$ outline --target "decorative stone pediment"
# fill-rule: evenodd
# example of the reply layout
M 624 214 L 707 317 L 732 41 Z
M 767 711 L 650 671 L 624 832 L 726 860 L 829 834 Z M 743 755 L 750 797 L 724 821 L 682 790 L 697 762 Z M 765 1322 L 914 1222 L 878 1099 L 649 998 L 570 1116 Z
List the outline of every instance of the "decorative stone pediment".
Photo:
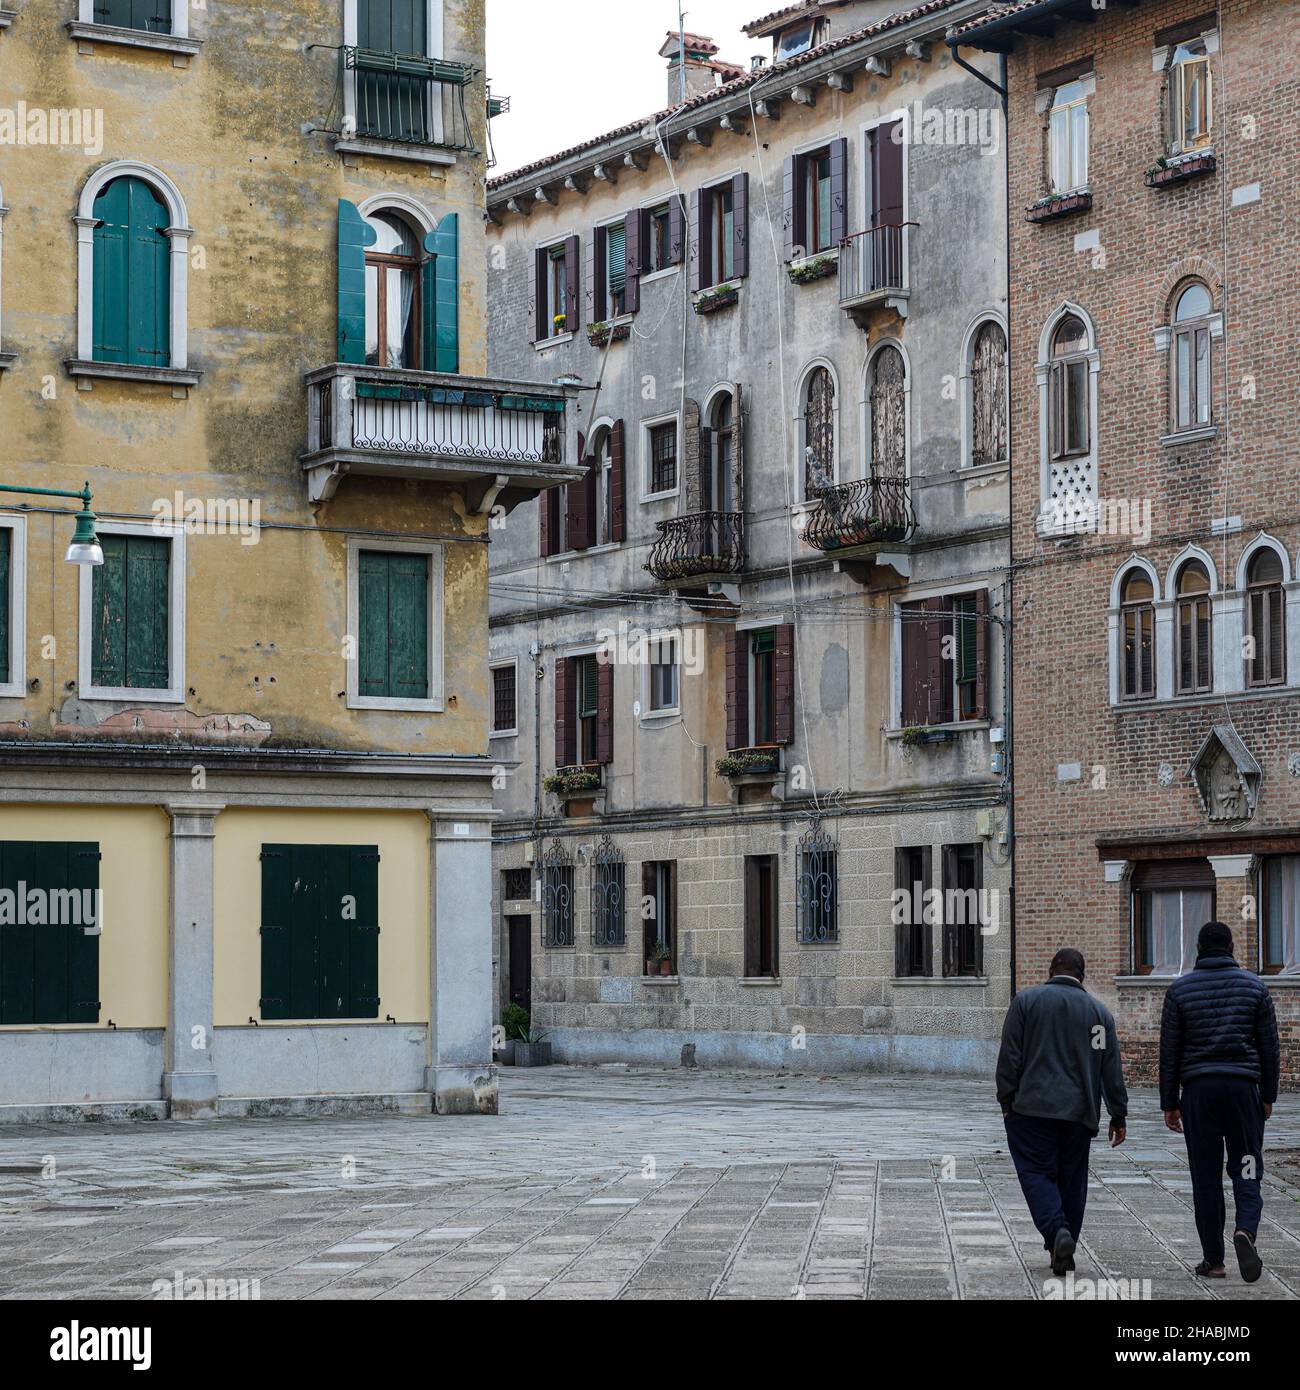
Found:
M 1194 782 L 1202 809 L 1210 821 L 1244 821 L 1253 817 L 1256 810 L 1261 771 L 1257 762 L 1237 733 L 1229 725 L 1214 725 L 1192 762 L 1189 773 Z

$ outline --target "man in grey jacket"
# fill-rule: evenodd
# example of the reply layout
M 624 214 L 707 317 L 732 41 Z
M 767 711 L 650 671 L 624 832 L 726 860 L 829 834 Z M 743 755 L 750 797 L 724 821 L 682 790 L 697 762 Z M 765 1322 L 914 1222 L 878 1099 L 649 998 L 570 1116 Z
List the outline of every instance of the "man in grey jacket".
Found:
M 1015 997 L 1005 1019 L 996 1076 L 997 1093 L 1007 1130 L 1008 1146 L 1029 1210 L 1051 1256 L 1053 1273 L 1059 1276 L 1074 1268 L 1073 1256 L 1081 1230 L 1086 1202 L 1090 1143 L 1098 1132 L 1102 1098 L 1110 1115 L 1109 1136 L 1113 1148 L 1125 1141 L 1127 1100 L 1115 1023 L 1108 1009 L 1084 989 L 1085 961 L 1077 950 L 1065 948 L 1052 959 L 1048 983 L 1024 990 Z

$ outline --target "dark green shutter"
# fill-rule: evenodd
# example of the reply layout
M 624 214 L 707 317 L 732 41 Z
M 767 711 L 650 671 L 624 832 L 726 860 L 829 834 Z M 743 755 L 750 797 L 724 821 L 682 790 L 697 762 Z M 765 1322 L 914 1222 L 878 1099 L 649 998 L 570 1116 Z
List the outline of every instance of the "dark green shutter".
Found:
M 378 875 L 379 853 L 376 846 L 335 846 L 274 844 L 262 849 L 262 997 L 260 1001 L 262 1019 L 371 1018 L 378 1017 Z
M 459 214 L 449 213 L 441 219 L 436 229 L 424 238 L 424 248 L 431 258 L 424 266 L 423 303 L 424 369 L 451 374 L 459 373 Z
M 14 894 L 13 920 L 0 925 L 0 1025 L 94 1023 L 99 1020 L 98 977 L 99 935 L 87 934 L 86 927 L 94 924 L 95 892 L 99 886 L 99 847 L 92 842 L 0 842 L 0 889 Z M 45 893 L 45 921 L 18 923 L 18 894 L 25 898 L 32 888 Z M 76 894 L 75 902 L 65 898 L 66 914 L 56 923 L 54 893 Z M 92 895 L 88 901 L 81 895 L 84 889 Z
M 964 595 L 955 599 L 953 603 L 956 625 L 956 681 L 961 682 L 975 680 L 977 668 L 977 632 L 976 603 L 974 595 Z
M 594 656 L 584 656 L 580 662 L 579 707 L 578 712 L 580 718 L 595 718 L 598 712 L 599 688 L 598 662 Z
M 337 253 L 338 289 L 337 356 L 340 363 L 364 366 L 366 343 L 366 290 L 365 249 L 377 241 L 377 232 L 364 220 L 355 204 L 340 198 L 338 206 L 338 236 Z
M 93 11 L 94 22 L 104 24 L 162 34 L 172 33 L 171 0 L 95 0 Z
M 360 71 L 356 73 L 357 85 L 358 133 L 402 141 L 422 141 L 427 137 L 430 84 L 426 79 L 388 72 Z M 426 0 L 357 0 L 357 43 L 360 48 L 385 53 L 424 57 L 426 53 Z
M 104 564 L 93 571 L 91 628 L 93 684 L 105 687 L 162 690 L 170 684 L 169 641 L 169 576 L 171 543 L 163 537 L 101 536 Z
M 99 221 L 93 232 L 94 276 L 93 317 L 93 357 L 99 361 L 159 367 L 170 366 L 170 244 L 165 232 L 171 219 L 164 204 L 145 181 L 130 177 L 113 180 L 97 195 L 93 211 Z
M 359 695 L 377 698 L 425 699 L 429 698 L 429 557 L 422 553 L 378 551 L 360 551 L 359 559 L 358 594 L 359 620 Z
M 12 578 L 12 529 L 0 526 L 0 683 L 8 682 L 11 678 L 10 644 L 11 640 L 10 613 L 13 589 Z

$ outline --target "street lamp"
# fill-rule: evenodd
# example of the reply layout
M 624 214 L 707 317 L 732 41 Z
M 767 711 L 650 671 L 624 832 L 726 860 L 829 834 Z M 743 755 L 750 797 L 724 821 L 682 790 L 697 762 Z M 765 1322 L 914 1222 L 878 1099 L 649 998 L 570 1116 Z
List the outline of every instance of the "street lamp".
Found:
M 0 492 L 44 496 L 51 496 L 76 499 L 82 503 L 81 511 L 76 513 L 74 534 L 64 559 L 70 563 L 95 566 L 103 565 L 104 560 L 103 553 L 95 532 L 96 517 L 91 507 L 92 494 L 87 481 L 80 492 L 56 489 L 38 488 L 25 488 L 0 484 Z

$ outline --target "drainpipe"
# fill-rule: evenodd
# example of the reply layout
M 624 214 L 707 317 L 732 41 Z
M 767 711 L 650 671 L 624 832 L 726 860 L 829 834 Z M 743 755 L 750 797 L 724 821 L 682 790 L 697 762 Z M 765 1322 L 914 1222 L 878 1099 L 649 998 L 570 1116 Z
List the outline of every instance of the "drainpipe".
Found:
M 1003 107 L 1005 114 L 1007 103 L 1006 76 L 1006 55 L 1000 55 L 1000 65 L 1002 81 L 1001 85 L 995 82 L 961 57 L 958 51 L 959 41 L 948 37 L 945 41 L 956 64 L 975 77 L 982 83 L 997 92 L 1002 99 Z

